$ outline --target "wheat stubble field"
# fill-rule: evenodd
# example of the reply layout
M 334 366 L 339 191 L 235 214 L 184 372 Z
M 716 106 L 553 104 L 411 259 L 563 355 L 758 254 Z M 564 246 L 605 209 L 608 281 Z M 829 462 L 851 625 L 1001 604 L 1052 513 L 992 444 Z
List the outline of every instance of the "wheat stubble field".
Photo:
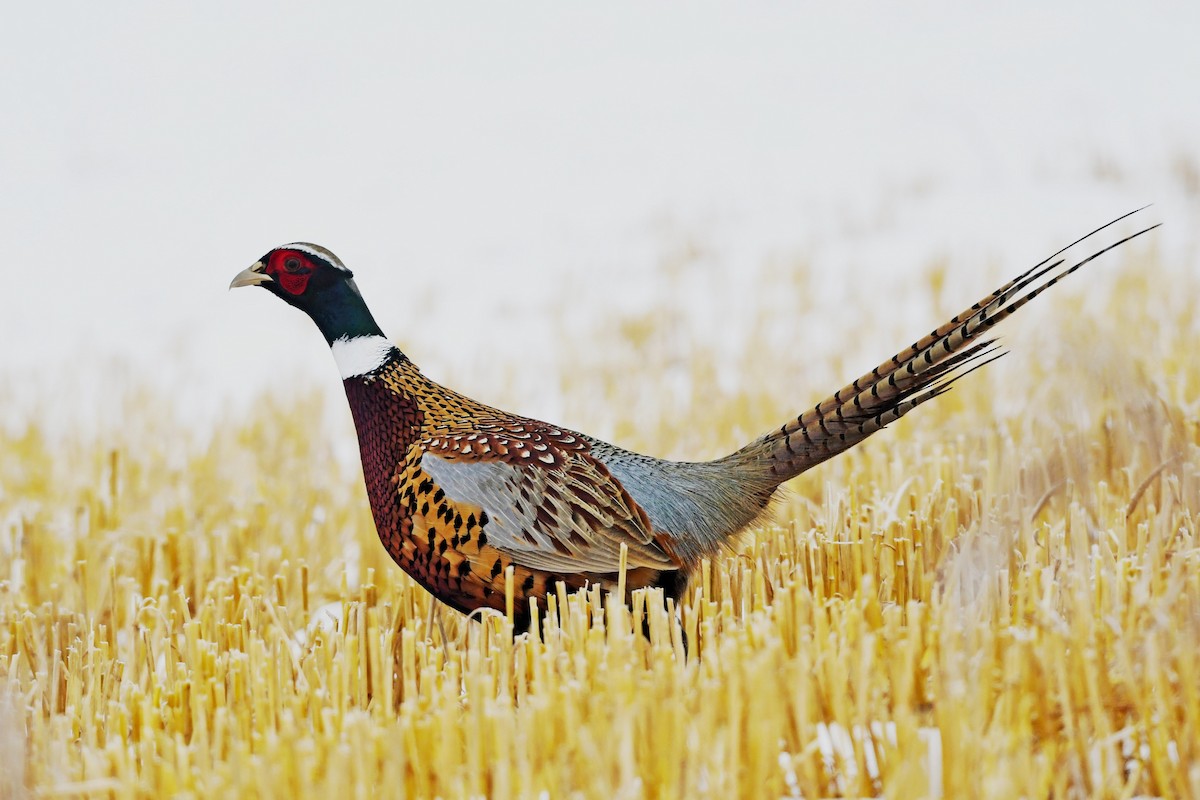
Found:
M 357 466 L 333 452 L 351 428 L 340 407 L 322 415 L 324 393 L 282 391 L 206 433 L 192 433 L 161 392 L 127 390 L 109 430 L 49 431 L 35 410 L 0 434 L 0 797 L 200 797 L 810 797 L 1183 797 L 1200 795 L 1200 368 L 1194 303 L 1200 284 L 1134 247 L 1055 289 L 999 329 L 1012 353 L 866 443 L 795 480 L 771 516 L 693 583 L 676 619 L 651 598 L 635 597 L 634 612 L 650 609 L 648 638 L 626 608 L 590 593 L 556 598 L 544 634 L 513 638 L 502 615 L 471 622 L 437 605 L 390 562 L 375 536 Z M 621 317 L 567 339 L 553 390 L 563 395 L 563 422 L 651 454 L 693 458 L 719 455 L 792 415 L 993 286 L 994 280 L 956 275 L 951 293 L 944 264 L 890 303 L 918 305 L 918 325 L 874 316 L 839 352 L 804 353 L 767 299 L 722 349 L 680 342 L 668 312 Z M 835 313 L 792 303 L 791 313 L 830 326 Z M 790 284 L 769 295 L 805 296 L 804 270 L 788 272 Z M 519 408 L 520 390 L 501 386 L 484 399 Z

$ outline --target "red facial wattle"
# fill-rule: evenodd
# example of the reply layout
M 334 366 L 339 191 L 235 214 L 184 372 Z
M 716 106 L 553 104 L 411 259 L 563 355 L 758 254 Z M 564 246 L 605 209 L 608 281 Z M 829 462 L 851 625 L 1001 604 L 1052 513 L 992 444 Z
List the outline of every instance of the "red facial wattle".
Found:
M 277 250 L 271 254 L 266 271 L 281 287 L 291 295 L 298 296 L 304 293 L 315 267 L 312 261 L 306 254 L 293 250 Z

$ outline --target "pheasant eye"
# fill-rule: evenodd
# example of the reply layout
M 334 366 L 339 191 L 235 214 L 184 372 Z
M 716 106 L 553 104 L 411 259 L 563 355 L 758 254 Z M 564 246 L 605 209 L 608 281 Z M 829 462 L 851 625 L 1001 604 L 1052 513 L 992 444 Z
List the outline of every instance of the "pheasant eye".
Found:
M 307 290 L 309 281 L 315 269 L 316 265 L 303 254 L 292 250 L 283 249 L 272 252 L 266 271 L 269 275 L 273 276 L 283 290 L 294 296 L 303 295 Z

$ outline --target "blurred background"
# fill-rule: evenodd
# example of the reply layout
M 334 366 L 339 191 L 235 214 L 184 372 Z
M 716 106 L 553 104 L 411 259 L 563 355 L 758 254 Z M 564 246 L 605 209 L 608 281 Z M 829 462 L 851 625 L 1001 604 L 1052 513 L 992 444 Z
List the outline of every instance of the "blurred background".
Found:
M 560 352 L 564 335 L 622 315 L 666 313 L 662 325 L 722 344 L 771 307 L 781 347 L 863 347 L 868 367 L 941 319 L 931 307 L 897 307 L 888 298 L 942 263 L 947 310 L 954 311 L 993 288 L 993 278 L 1021 269 L 1114 216 L 1148 203 L 1165 227 L 1152 238 L 1166 269 L 1196 270 L 1200 199 L 1199 7 L 1192 4 L 929 5 L 844 9 L 804 4 L 574 5 L 204 3 L 126 3 L 21 4 L 7 10 L 0 72 L 0 224 L 3 230 L 0 392 L 5 421 L 111 425 L 111 397 L 148 383 L 164 391 L 184 418 L 202 426 L 229 417 L 272 390 L 341 386 L 324 344 L 307 319 L 261 291 L 226 292 L 230 277 L 275 245 L 301 239 L 329 246 L 351 267 L 384 330 L 432 375 L 482 399 L 519 401 L 523 412 L 561 420 L 561 397 L 538 373 L 585 354 Z M 902 340 L 859 342 L 855 333 L 864 319 L 895 315 Z M 819 327 L 787 319 L 832 309 Z M 1102 282 L 1120 268 L 1117 260 L 1090 273 Z M 796 381 L 758 388 L 791 397 Z M 797 406 L 834 387 L 814 385 Z

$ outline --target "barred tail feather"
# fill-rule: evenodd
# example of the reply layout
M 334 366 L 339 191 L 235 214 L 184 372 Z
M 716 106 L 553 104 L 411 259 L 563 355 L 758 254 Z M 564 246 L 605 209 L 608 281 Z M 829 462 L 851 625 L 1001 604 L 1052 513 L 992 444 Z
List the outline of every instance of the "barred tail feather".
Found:
M 1107 252 L 1159 226 L 1154 224 L 1109 244 L 1072 264 L 1062 257 L 1067 250 L 1086 241 L 1141 210 L 1137 208 L 1082 237 L 1000 287 L 918 341 L 844 387 L 805 412 L 728 457 L 743 467 L 766 468 L 772 480 L 782 482 L 853 446 L 925 402 L 947 392 L 955 381 L 1004 355 L 993 338 L 984 338 L 990 329 L 1056 283 Z

